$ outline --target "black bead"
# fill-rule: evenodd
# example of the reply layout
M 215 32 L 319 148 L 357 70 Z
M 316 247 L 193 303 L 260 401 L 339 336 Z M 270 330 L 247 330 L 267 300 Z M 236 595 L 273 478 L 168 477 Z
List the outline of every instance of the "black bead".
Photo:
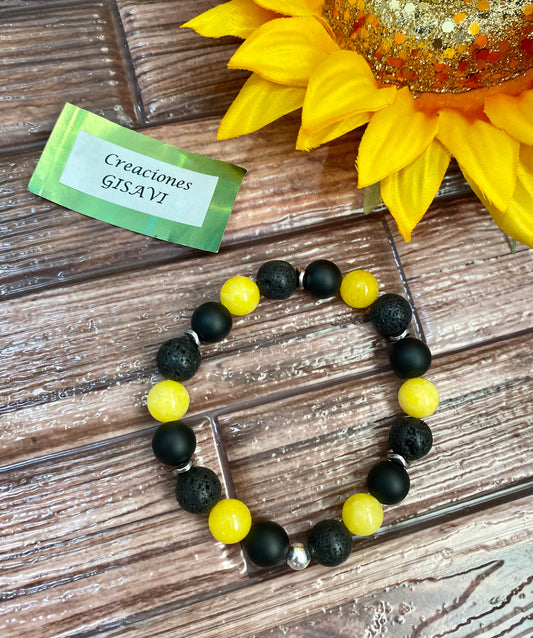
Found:
M 431 430 L 425 422 L 417 418 L 406 416 L 397 420 L 393 425 L 389 433 L 389 440 L 392 450 L 408 461 L 420 459 L 430 451 L 433 443 L 433 439 Z
M 178 475 L 176 490 L 177 501 L 182 508 L 189 513 L 198 514 L 206 513 L 220 500 L 221 490 L 221 484 L 216 474 L 210 469 L 204 467 L 194 466 L 187 472 Z
M 319 522 L 312 528 L 308 536 L 308 546 L 315 561 L 322 565 L 330 567 L 336 566 L 346 561 L 350 554 L 352 549 L 352 535 L 342 522 L 334 519 L 328 519 Z
M 201 356 L 198 347 L 189 339 L 185 337 L 181 337 L 165 341 L 159 349 L 156 359 L 156 363 L 160 373 L 166 378 L 177 381 L 181 381 L 189 379 L 195 374 L 199 367 L 201 362 Z
M 250 531 L 243 541 L 243 545 L 246 552 L 252 562 L 261 567 L 272 567 L 285 562 L 289 548 L 289 538 L 287 532 L 277 523 L 270 521 L 253 523 Z
M 265 262 L 260 268 L 256 277 L 256 282 L 262 295 L 270 299 L 275 299 L 279 300 L 289 298 L 295 291 L 298 287 L 299 279 L 299 273 L 290 263 L 279 260 Z
M 306 267 L 303 282 L 303 286 L 310 294 L 317 298 L 325 299 L 334 296 L 339 291 L 342 281 L 342 275 L 340 270 L 333 262 L 326 260 L 317 260 Z
M 395 342 L 392 346 L 389 354 L 390 364 L 395 373 L 404 378 L 413 378 L 421 376 L 430 368 L 432 356 L 429 349 L 425 343 L 415 338 L 408 337 Z
M 232 327 L 232 316 L 228 309 L 220 303 L 214 302 L 206 302 L 199 306 L 194 312 L 191 319 L 191 327 L 198 336 L 200 341 L 211 343 L 223 340 L 229 333 Z
M 408 301 L 399 295 L 389 293 L 381 296 L 373 303 L 370 309 L 370 319 L 377 331 L 386 336 L 398 336 L 402 334 L 410 323 L 412 316 L 412 311 Z
M 405 498 L 409 492 L 410 482 L 409 475 L 402 465 L 393 461 L 381 461 L 375 465 L 370 471 L 367 478 L 367 485 L 369 493 L 381 503 L 391 505 L 399 502 Z
M 190 427 L 178 420 L 163 423 L 157 428 L 152 437 L 152 450 L 157 459 L 168 465 L 180 467 L 186 465 L 194 453 L 196 445 L 196 438 L 194 432 Z

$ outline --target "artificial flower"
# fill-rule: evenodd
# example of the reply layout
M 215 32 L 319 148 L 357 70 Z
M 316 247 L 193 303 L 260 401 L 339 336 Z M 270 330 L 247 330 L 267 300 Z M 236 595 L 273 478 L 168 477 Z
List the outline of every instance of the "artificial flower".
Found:
M 366 124 L 357 155 L 358 188 L 379 186 L 382 197 L 406 242 L 436 195 L 452 156 L 456 160 L 466 179 L 502 231 L 533 248 L 533 2 L 524 0 L 232 0 L 205 12 L 184 25 L 207 37 L 236 36 L 245 40 L 228 62 L 229 68 L 249 70 L 251 74 L 221 122 L 218 137 L 224 139 L 250 133 L 297 109 L 302 109 L 296 148 L 308 151 Z

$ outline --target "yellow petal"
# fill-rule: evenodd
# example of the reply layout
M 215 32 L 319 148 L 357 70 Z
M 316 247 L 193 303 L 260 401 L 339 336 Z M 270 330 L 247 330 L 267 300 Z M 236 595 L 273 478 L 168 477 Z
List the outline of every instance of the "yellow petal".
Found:
M 305 92 L 304 88 L 287 87 L 272 83 L 254 74 L 246 82 L 227 112 L 221 122 L 217 137 L 221 140 L 253 132 L 288 113 L 301 107 L 303 103 Z
M 438 130 L 438 117 L 429 115 L 417 110 L 414 100 L 406 87 L 397 92 L 395 101 L 389 106 L 374 114 L 362 138 L 357 161 L 358 171 L 358 187 L 362 188 L 377 182 L 409 165 L 424 152 L 433 140 Z
M 450 154 L 439 141 L 434 140 L 422 155 L 404 169 L 384 179 L 381 183 L 381 191 L 382 199 L 397 222 L 399 230 L 405 241 L 410 241 L 412 231 L 428 209 L 437 193 L 450 161 Z
M 323 0 L 256 0 L 257 4 L 265 8 L 285 15 L 296 16 L 300 16 L 321 15 L 322 11 Z
M 202 36 L 216 38 L 229 35 L 244 38 L 248 37 L 263 24 L 279 16 L 278 15 L 257 5 L 251 0 L 233 0 L 214 7 L 183 24 L 181 28 L 191 28 Z
M 306 86 L 312 72 L 329 54 L 338 49 L 337 45 L 318 21 L 309 17 L 299 17 L 297 18 L 283 18 L 270 21 L 255 31 L 239 48 L 228 63 L 228 67 L 249 70 L 272 82 L 292 86 Z
M 302 127 L 300 129 L 296 145 L 297 150 L 301 150 L 308 151 L 334 139 L 340 137 L 346 133 L 367 123 L 370 119 L 372 114 L 369 111 L 364 113 L 360 113 L 342 120 L 333 124 L 329 124 L 321 128 L 317 129 L 307 130 Z
M 458 112 L 446 109 L 440 112 L 438 138 L 457 160 L 462 171 L 467 173 L 487 200 L 495 206 L 499 211 L 504 212 L 508 207 L 515 188 L 518 162 L 519 143 L 503 131 L 480 119 L 470 120 Z
M 533 249 L 533 146 L 522 146 L 520 153 L 520 159 L 517 174 L 516 187 L 506 213 L 500 212 L 483 194 L 468 174 L 464 174 L 470 185 L 487 209 L 500 229 L 508 235 L 527 246 Z
M 493 124 L 524 144 L 533 145 L 533 89 L 516 96 L 501 94 L 488 97 L 485 102 L 485 112 Z
M 308 86 L 302 114 L 302 125 L 304 129 L 309 130 L 321 128 L 357 114 L 382 109 L 393 102 L 396 94 L 396 87 L 391 87 L 379 89 L 368 64 L 360 54 L 349 51 L 336 51 L 327 57 L 316 69 L 311 76 Z

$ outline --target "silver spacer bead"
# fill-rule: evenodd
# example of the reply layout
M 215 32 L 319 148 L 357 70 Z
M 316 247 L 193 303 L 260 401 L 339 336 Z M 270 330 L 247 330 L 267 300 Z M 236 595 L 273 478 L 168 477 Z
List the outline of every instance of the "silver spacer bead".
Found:
M 177 475 L 183 474 L 187 472 L 192 468 L 193 464 L 193 458 L 191 458 L 188 462 L 187 464 L 174 468 L 172 472 L 173 472 L 174 476 L 179 476 Z
M 305 269 L 300 269 L 299 271 L 299 275 L 298 286 L 299 290 L 304 290 L 304 283 Z
M 311 555 L 309 550 L 305 544 L 298 542 L 290 544 L 286 561 L 288 566 L 295 571 L 300 571 L 308 567 L 311 561 Z
M 387 458 L 390 460 L 398 463 L 404 467 L 404 469 L 407 469 L 409 465 L 408 463 L 403 456 L 392 451 L 391 450 L 388 454 Z
M 409 329 L 405 329 L 403 333 L 397 336 L 388 336 L 389 341 L 394 343 L 403 339 L 410 336 L 410 334 L 411 334 Z
M 198 347 L 200 347 L 201 343 L 199 338 L 197 334 L 194 330 L 190 329 L 185 332 L 185 336 L 189 337 L 196 345 Z

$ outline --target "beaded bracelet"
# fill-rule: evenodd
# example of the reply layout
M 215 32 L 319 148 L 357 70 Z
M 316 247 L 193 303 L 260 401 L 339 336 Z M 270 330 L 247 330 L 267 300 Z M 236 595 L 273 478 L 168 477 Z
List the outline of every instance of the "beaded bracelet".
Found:
M 220 302 L 205 302 L 192 314 L 191 327 L 184 336 L 165 341 L 157 353 L 157 367 L 166 380 L 154 385 L 148 394 L 147 407 L 153 417 L 162 423 L 153 434 L 152 447 L 155 456 L 162 462 L 173 467 L 177 478 L 176 496 L 181 507 L 192 514 L 209 513 L 208 524 L 214 538 L 226 544 L 241 542 L 250 560 L 260 567 L 273 567 L 285 562 L 294 570 L 305 569 L 313 559 L 324 566 L 336 566 L 347 560 L 352 548 L 352 535 L 367 536 L 377 531 L 383 522 L 382 504 L 396 504 L 405 498 L 409 490 L 408 462 L 423 457 L 431 449 L 433 441 L 431 430 L 423 420 L 437 409 L 439 397 L 436 387 L 422 376 L 431 365 L 431 354 L 426 344 L 410 336 L 407 329 L 412 317 L 412 310 L 405 298 L 395 294 L 378 294 L 378 283 L 372 274 L 363 270 L 353 270 L 343 277 L 338 267 L 329 260 L 317 260 L 300 272 L 287 262 L 276 260 L 262 264 L 254 281 L 249 277 L 236 276 L 225 282 L 220 293 Z M 387 460 L 380 461 L 370 471 L 367 478 L 368 493 L 356 493 L 344 501 L 341 520 L 331 519 L 320 521 L 310 530 L 306 543 L 291 543 L 284 528 L 272 521 L 252 522 L 250 511 L 244 503 L 234 498 L 221 498 L 221 482 L 211 469 L 192 465 L 196 442 L 193 430 L 181 420 L 189 408 L 189 394 L 180 382 L 191 378 L 201 365 L 200 344 L 222 341 L 232 329 L 232 315 L 243 316 L 255 310 L 261 295 L 271 299 L 288 299 L 299 287 L 318 299 L 327 299 L 338 293 L 347 305 L 359 309 L 370 307 L 370 319 L 377 331 L 391 340 L 390 361 L 393 371 L 405 380 L 398 391 L 399 405 L 406 414 L 394 423 L 389 434 L 391 450 Z

